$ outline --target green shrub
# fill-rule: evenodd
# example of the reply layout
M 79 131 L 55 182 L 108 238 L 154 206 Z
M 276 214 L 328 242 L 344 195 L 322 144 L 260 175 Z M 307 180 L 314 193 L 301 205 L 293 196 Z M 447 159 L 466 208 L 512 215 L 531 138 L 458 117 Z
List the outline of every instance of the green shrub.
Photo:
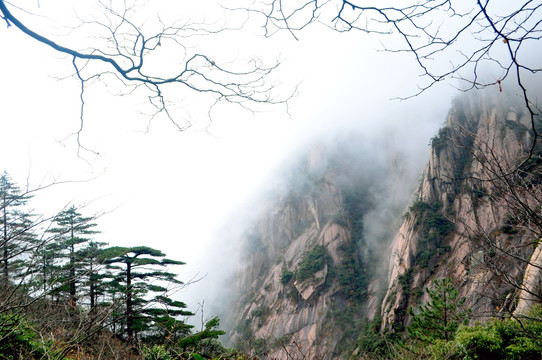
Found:
M 370 266 L 365 263 L 359 254 L 358 248 L 353 241 L 342 244 L 339 248 L 342 253 L 340 265 L 338 267 L 338 280 L 340 285 L 344 292 L 345 298 L 348 300 L 360 303 L 367 298 L 367 290 L 370 279 Z
M 332 261 L 331 257 L 325 247 L 321 245 L 317 245 L 308 252 L 304 257 L 299 265 L 297 276 L 298 280 L 303 280 L 311 276 L 317 272 L 323 269 L 326 263 L 331 265 Z
M 380 332 L 382 320 L 377 311 L 374 320 L 364 322 L 357 342 L 358 350 L 361 353 L 376 359 L 386 359 L 393 355 L 393 350 L 394 340 L 387 335 Z
M 266 306 L 263 306 L 256 309 L 251 313 L 252 317 L 264 317 L 268 316 L 270 312 L 270 308 Z
M 5 314 L 0 316 L 0 359 L 40 359 L 46 356 L 50 351 L 51 347 L 49 343 L 42 341 L 33 328 L 31 324 L 20 317 L 16 315 L 9 315 Z
M 454 224 L 443 215 L 443 206 L 442 202 L 438 201 L 431 203 L 427 203 L 419 199 L 413 203 L 408 212 L 415 217 L 414 227 L 420 234 L 418 250 L 415 259 L 415 264 L 422 268 L 427 268 L 434 264 L 439 255 L 445 252 L 449 247 L 444 244 L 444 240 L 450 235 L 454 228 Z
M 294 275 L 294 273 L 290 271 L 284 270 L 283 271 L 281 277 L 281 283 L 283 284 L 287 284 L 290 282 Z
M 409 296 L 410 294 L 411 289 L 410 288 L 412 280 L 412 268 L 410 268 L 403 274 L 398 276 L 398 282 L 403 292 L 406 296 Z
M 297 303 L 301 301 L 302 299 L 302 297 L 298 290 L 294 287 L 293 286 L 287 294 L 287 296 L 293 303 Z
M 485 359 L 489 360 L 494 359 L 503 359 L 503 355 L 502 351 L 503 343 L 502 339 L 496 331 L 494 326 L 477 325 L 472 327 L 465 327 L 456 333 L 456 342 L 462 345 L 462 348 L 467 359 Z
M 256 338 L 251 344 L 252 347 L 255 354 L 260 355 L 266 352 L 267 348 L 267 343 L 265 339 L 261 338 Z
M 448 146 L 450 140 L 451 134 L 451 130 L 448 126 L 443 128 L 439 129 L 438 135 L 432 138 L 431 140 L 431 144 L 433 148 L 437 154 L 442 150 Z
M 143 352 L 142 350 L 144 360 L 172 360 L 173 358 L 165 347 L 164 345 L 156 345 L 150 348 L 148 347 L 143 347 Z
M 525 337 L 522 337 L 517 339 L 515 343 L 509 345 L 505 348 L 506 358 L 512 360 L 538 360 L 542 359 L 542 347 L 540 346 L 540 342 L 538 342 L 533 339 Z
M 358 359 L 384 359 L 403 360 L 422 359 L 439 360 L 443 359 L 456 360 L 542 360 L 542 306 L 535 306 L 526 316 L 515 319 L 492 319 L 484 323 L 478 323 L 472 326 L 461 325 L 455 333 L 454 339 L 450 341 L 434 338 L 429 342 L 415 340 L 405 343 L 400 339 L 381 334 L 378 326 L 365 326 L 358 341 Z
M 456 350 L 453 359 L 485 359 L 490 360 L 494 359 L 517 360 L 542 360 L 542 309 L 538 306 L 533 308 L 525 318 L 499 320 L 501 319 L 493 319 L 484 324 L 479 324 L 469 327 L 461 327 L 457 332 L 453 345 Z

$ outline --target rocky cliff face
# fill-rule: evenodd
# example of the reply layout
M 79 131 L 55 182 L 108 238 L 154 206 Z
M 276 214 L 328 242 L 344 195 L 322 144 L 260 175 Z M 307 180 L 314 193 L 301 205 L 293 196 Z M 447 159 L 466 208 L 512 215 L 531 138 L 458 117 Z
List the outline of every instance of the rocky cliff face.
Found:
M 380 315 L 382 332 L 402 332 L 409 323 L 408 308 L 427 301 L 424 290 L 436 278 L 449 277 L 467 301 L 465 305 L 471 308 L 476 320 L 504 312 L 509 313 L 526 311 L 532 303 L 542 301 L 542 250 L 537 246 L 542 230 L 540 184 L 540 146 L 535 148 L 535 156 L 523 164 L 533 140 L 529 113 L 503 93 L 492 96 L 482 93 L 472 93 L 454 101 L 444 126 L 431 141 L 430 157 L 420 181 L 406 176 L 399 157 L 389 153 L 377 160 L 366 146 L 351 146 L 345 151 L 329 145 L 316 146 L 292 173 L 289 185 L 274 198 L 260 214 L 259 219 L 246 237 L 245 268 L 239 278 L 239 293 L 232 338 L 240 346 L 281 359 L 333 359 L 354 345 L 365 320 Z M 416 183 L 420 184 L 411 197 L 399 190 L 405 184 Z
M 504 312 L 514 312 L 519 295 L 528 283 L 532 284 L 530 290 L 539 291 L 540 272 L 532 265 L 530 272 L 525 272 L 538 234 L 533 223 L 529 229 L 525 224 L 530 221 L 522 209 L 526 206 L 536 210 L 538 200 L 534 194 L 536 187 L 524 181 L 530 175 L 525 166 L 521 172 L 515 171 L 525 158 L 532 144 L 532 134 L 529 114 L 502 93 L 495 96 L 473 93 L 455 100 L 447 119 L 446 125 L 432 141 L 430 159 L 425 169 L 419 189 L 414 194 L 414 201 L 393 241 L 390 252 L 388 276 L 389 285 L 382 306 L 382 330 L 402 330 L 409 322 L 407 308 L 425 301 L 423 289 L 430 285 L 434 278 L 450 277 L 461 294 L 467 298 L 466 306 L 471 307 L 476 320 Z M 540 291 L 534 297 L 540 300 Z
M 291 173 L 288 190 L 277 193 L 274 200 L 263 209 L 256 224 L 246 237 L 246 266 L 239 278 L 240 296 L 232 338 L 237 345 L 281 359 L 305 358 L 316 359 L 331 359 L 354 344 L 363 318 L 375 313 L 383 289 L 378 281 L 374 280 L 377 267 L 383 269 L 378 261 L 383 242 L 393 234 L 393 218 L 397 218 L 406 205 L 407 196 L 397 196 L 397 184 L 404 185 L 405 176 L 395 156 L 387 154 L 383 163 L 376 162 L 368 146 L 362 140 L 351 137 L 332 144 L 315 146 Z M 396 201 L 390 207 L 388 198 L 393 196 Z M 386 221 L 385 227 L 377 224 Z

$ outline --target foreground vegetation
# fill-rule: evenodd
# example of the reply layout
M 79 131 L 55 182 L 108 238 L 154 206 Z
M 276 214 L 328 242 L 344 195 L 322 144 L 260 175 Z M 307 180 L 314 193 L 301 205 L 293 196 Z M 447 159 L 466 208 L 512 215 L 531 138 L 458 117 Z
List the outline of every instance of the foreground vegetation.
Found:
M 22 191 L 4 171 L 0 179 L 0 359 L 195 359 L 215 357 L 243 356 L 223 347 L 217 338 L 225 333 L 219 329 L 219 318 L 213 318 L 201 324 L 199 331 L 184 321 L 194 313 L 187 310 L 183 302 L 175 299 L 175 292 L 186 286 L 171 269 L 185 263 L 167 258 L 162 251 L 145 246 L 119 247 L 92 240 L 98 232 L 94 216 L 84 217 L 78 208 L 71 206 L 49 218 L 37 214 L 30 210 L 31 191 Z
M 528 313 L 512 317 L 494 318 L 468 326 L 470 310 L 462 308 L 465 298 L 457 298 L 457 291 L 448 279 L 435 280 L 433 288 L 426 290 L 431 300 L 417 310 L 409 309 L 414 318 L 407 330 L 408 337 L 404 338 L 395 334 L 381 334 L 380 329 L 380 319 L 376 319 L 366 327 L 358 342 L 355 359 L 392 359 L 396 360 L 417 359 L 429 359 L 472 360 L 476 359 L 495 360 L 542 360 L 542 306 L 534 306 Z
M 515 318 L 491 319 L 484 323 L 480 322 L 472 326 L 461 325 L 449 340 L 434 338 L 430 343 L 416 339 L 399 339 L 374 332 L 363 335 L 358 343 L 359 347 L 355 359 L 393 359 L 397 360 L 410 359 L 436 359 L 464 360 L 479 359 L 493 360 L 504 359 L 509 360 L 524 359 L 535 360 L 542 359 L 542 307 L 537 307 L 523 317 Z

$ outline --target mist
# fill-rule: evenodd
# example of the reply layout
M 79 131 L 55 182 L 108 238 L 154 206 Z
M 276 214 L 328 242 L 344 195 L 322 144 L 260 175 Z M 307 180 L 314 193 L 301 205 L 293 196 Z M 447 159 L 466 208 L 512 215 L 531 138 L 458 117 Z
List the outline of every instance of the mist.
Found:
M 292 134 L 268 166 L 266 173 L 257 180 L 253 189 L 245 194 L 239 204 L 226 215 L 213 232 L 204 252 L 196 259 L 191 259 L 204 277 L 185 291 L 180 297 L 189 304 L 189 309 L 201 309 L 200 305 L 204 304 L 204 318 L 220 315 L 224 330 L 229 328 L 236 295 L 237 275 L 244 270 L 246 255 L 244 241 L 256 223 L 259 214 L 287 193 L 301 192 L 297 169 L 305 163 L 310 152 L 317 148 L 323 153 L 324 162 L 311 170 L 326 172 L 329 166 L 326 159 L 335 156 L 350 164 L 350 168 L 339 170 L 341 177 L 338 181 L 346 188 L 365 184 L 373 208 L 364 216 L 364 238 L 371 251 L 387 258 L 387 246 L 398 227 L 401 216 L 407 209 L 411 195 L 419 182 L 419 178 L 429 156 L 429 141 L 444 123 L 451 103 L 453 91 L 445 89 L 431 94 L 423 94 L 407 101 L 380 99 L 371 103 L 358 98 L 359 113 L 344 104 L 350 97 L 339 102 L 325 104 L 320 111 L 313 111 L 315 118 Z M 190 320 L 196 327 L 202 324 L 201 314 Z M 359 253 L 367 252 L 368 248 L 362 248 Z

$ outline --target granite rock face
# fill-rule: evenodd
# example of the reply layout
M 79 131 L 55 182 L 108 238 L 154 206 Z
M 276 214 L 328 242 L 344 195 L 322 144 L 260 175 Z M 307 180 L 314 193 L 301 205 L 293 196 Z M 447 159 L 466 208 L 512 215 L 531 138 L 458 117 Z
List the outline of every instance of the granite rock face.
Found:
M 316 145 L 295 169 L 290 186 L 275 196 L 260 213 L 255 225 L 246 238 L 246 266 L 238 277 L 240 293 L 237 304 L 235 324 L 231 335 L 234 342 L 242 347 L 267 353 L 271 358 L 286 358 L 336 359 L 338 351 L 355 343 L 356 333 L 350 331 L 355 322 L 375 313 L 383 290 L 382 282 L 372 280 L 374 269 L 383 265 L 377 262 L 384 240 L 392 236 L 392 220 L 388 219 L 385 226 L 379 226 L 375 212 L 382 212 L 381 192 L 388 191 L 393 196 L 394 182 L 404 181 L 396 156 L 389 156 L 386 164 L 367 166 L 371 159 L 360 160 L 365 152 L 364 147 L 350 144 L 346 151 L 341 145 Z M 407 204 L 408 196 L 404 196 L 389 210 L 397 217 Z M 367 232 L 366 222 L 384 230 Z M 345 318 L 352 320 L 352 325 L 341 324 Z M 415 185 L 414 175 L 411 180 L 413 189 Z M 357 142 L 351 138 L 347 142 Z
M 526 156 L 532 144 L 529 113 L 518 109 L 504 93 L 493 96 L 473 93 L 455 100 L 447 118 L 446 125 L 432 141 L 430 159 L 423 173 L 419 188 L 413 196 L 414 202 L 393 241 L 390 250 L 388 274 L 388 289 L 382 304 L 382 330 L 401 329 L 409 323 L 407 308 L 426 301 L 422 290 L 431 284 L 434 278 L 450 277 L 460 294 L 467 298 L 466 306 L 472 308 L 477 320 L 503 312 L 513 312 L 523 282 L 540 295 L 541 273 L 535 264 L 525 271 L 531 254 L 534 232 L 522 229 L 516 210 L 518 205 L 510 196 L 511 187 L 508 182 L 515 183 L 522 175 L 517 176 L 512 173 Z M 535 188 L 519 187 L 513 190 L 525 203 L 534 208 L 537 200 L 529 194 Z M 438 233 L 434 227 L 443 223 L 451 225 L 446 233 Z M 530 301 L 524 290 L 519 307 L 524 307 Z M 540 262 L 538 251 L 533 256 L 535 263 Z M 506 256 L 508 251 L 518 256 Z
M 245 239 L 244 267 L 238 277 L 238 293 L 231 339 L 242 347 L 282 359 L 333 359 L 355 344 L 360 321 L 380 315 L 382 332 L 402 332 L 409 323 L 408 308 L 427 301 L 424 290 L 437 278 L 449 277 L 476 316 L 472 321 L 503 313 L 525 312 L 533 303 L 542 300 L 542 252 L 537 240 L 540 232 L 527 226 L 522 207 L 540 209 L 539 162 L 524 164 L 525 173 L 514 171 L 526 158 L 533 141 L 529 112 L 503 92 L 493 96 L 473 92 L 454 100 L 445 125 L 431 141 L 429 160 L 421 176 L 411 177 L 403 167 L 400 154 L 391 152 L 373 162 L 367 149 L 350 147 L 346 155 L 329 144 L 315 146 L 293 173 L 291 184 L 275 194 L 260 212 L 258 219 Z

